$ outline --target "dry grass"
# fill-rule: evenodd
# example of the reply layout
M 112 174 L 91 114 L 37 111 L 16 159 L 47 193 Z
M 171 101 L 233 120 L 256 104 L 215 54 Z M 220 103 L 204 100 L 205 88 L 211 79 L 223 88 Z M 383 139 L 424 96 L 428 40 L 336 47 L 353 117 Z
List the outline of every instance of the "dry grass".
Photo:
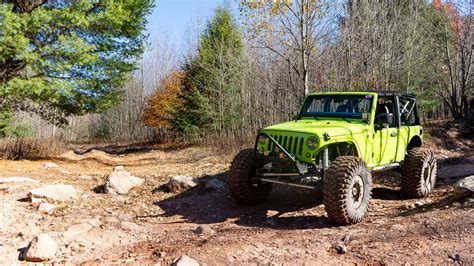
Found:
M 253 148 L 255 144 L 256 135 L 256 131 L 244 131 L 246 132 L 233 133 L 231 132 L 219 135 L 220 134 L 211 134 L 206 137 L 199 142 L 199 146 L 202 146 L 210 148 L 213 151 L 218 154 L 236 154 L 241 150 L 247 148 Z
M 49 139 L 27 138 L 5 138 L 0 140 L 0 157 L 4 159 L 14 160 L 27 159 L 45 159 L 54 157 L 59 155 L 66 150 L 66 145 L 63 141 L 56 139 L 51 138 Z

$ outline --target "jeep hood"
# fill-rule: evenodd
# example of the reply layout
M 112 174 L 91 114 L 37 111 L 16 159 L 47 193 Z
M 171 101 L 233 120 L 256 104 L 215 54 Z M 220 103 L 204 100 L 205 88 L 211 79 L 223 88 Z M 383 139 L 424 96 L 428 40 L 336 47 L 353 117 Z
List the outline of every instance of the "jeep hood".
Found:
M 350 121 L 351 123 L 346 121 L 332 120 L 304 120 L 291 121 L 270 126 L 265 128 L 260 131 L 265 132 L 273 132 L 277 131 L 282 132 L 289 132 L 302 133 L 316 135 L 322 137 L 324 133 L 328 133 L 330 137 L 358 134 L 363 132 L 368 129 L 369 125 L 359 122 Z

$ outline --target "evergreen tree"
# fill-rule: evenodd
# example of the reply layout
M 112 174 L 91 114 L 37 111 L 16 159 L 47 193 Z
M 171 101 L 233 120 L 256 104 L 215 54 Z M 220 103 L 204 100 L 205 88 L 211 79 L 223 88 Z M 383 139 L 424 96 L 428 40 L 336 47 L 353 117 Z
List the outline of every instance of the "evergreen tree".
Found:
M 153 0 L 77 0 L 73 1 L 61 0 L 0 0 L 0 105 L 14 109 L 35 112 L 56 123 L 64 122 L 63 116 L 102 111 L 110 107 L 118 101 L 120 94 L 115 88 L 119 87 L 130 73 L 135 69 L 137 59 L 142 54 L 145 38 L 146 18 L 152 7 Z
M 184 68 L 186 75 L 179 97 L 181 104 L 176 110 L 174 125 L 179 130 L 192 133 L 199 133 L 209 129 L 221 133 L 225 130 L 238 128 L 241 121 L 240 113 L 241 107 L 240 100 L 240 85 L 242 69 L 241 65 L 243 52 L 243 47 L 240 32 L 228 8 L 222 7 L 216 9 L 213 19 L 208 22 L 207 27 L 200 39 L 197 56 L 189 61 Z
M 0 110 L 0 138 L 8 136 L 8 133 L 13 124 L 13 123 L 15 120 L 15 116 L 14 112 L 7 108 L 3 108 L 1 109 Z

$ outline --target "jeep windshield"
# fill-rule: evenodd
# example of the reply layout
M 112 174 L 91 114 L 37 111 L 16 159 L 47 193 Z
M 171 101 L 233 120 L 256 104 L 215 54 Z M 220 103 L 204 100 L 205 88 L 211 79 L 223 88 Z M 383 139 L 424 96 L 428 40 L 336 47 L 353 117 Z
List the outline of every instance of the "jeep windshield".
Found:
M 317 118 L 322 117 L 349 118 L 362 119 L 366 121 L 370 119 L 369 118 L 373 97 L 372 95 L 316 95 L 307 97 L 306 101 L 304 102 L 302 110 L 299 117 L 313 117 Z

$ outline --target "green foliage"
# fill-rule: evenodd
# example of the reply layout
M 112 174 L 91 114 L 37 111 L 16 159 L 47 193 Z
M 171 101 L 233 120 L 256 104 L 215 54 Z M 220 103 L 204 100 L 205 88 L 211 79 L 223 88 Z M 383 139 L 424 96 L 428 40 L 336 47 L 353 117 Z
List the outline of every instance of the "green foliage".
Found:
M 0 99 L 7 100 L 7 103 L 28 101 L 38 105 L 43 104 L 61 111 L 66 115 L 102 111 L 116 103 L 120 97 L 120 91 L 114 89 L 121 85 L 129 73 L 135 69 L 137 59 L 142 54 L 146 37 L 144 33 L 147 17 L 153 4 L 153 0 L 87 0 L 67 1 L 63 0 L 45 1 L 29 1 L 23 0 L 13 1 L 3 0 L 0 4 Z
M 109 128 L 105 122 L 104 121 L 100 121 L 100 123 L 96 129 L 94 133 L 94 137 L 97 139 L 102 140 L 110 139 L 110 132 Z
M 12 125 L 6 128 L 4 133 L 6 137 L 15 137 L 19 138 L 24 137 L 34 137 L 36 133 L 34 129 L 31 124 L 25 123 L 20 123 L 18 124 Z
M 194 134 L 198 134 L 210 129 L 220 132 L 229 128 L 234 128 L 238 126 L 241 118 L 239 114 L 241 107 L 238 96 L 240 91 L 239 87 L 240 77 L 242 72 L 241 61 L 243 53 L 243 47 L 240 32 L 230 12 L 226 7 L 216 9 L 213 19 L 208 24 L 206 29 L 200 38 L 197 56 L 189 61 L 184 68 L 186 74 L 181 92 L 178 97 L 181 103 L 176 109 L 174 127 L 181 131 Z
M 32 137 L 35 135 L 35 131 L 31 124 L 25 123 L 15 123 L 15 113 L 11 109 L 7 108 L 0 109 L 0 138 L 9 137 Z
M 11 128 L 14 121 L 15 121 L 14 112 L 7 108 L 4 108 L 0 110 L 0 137 L 6 137 L 7 135 L 7 133 L 6 132 Z

